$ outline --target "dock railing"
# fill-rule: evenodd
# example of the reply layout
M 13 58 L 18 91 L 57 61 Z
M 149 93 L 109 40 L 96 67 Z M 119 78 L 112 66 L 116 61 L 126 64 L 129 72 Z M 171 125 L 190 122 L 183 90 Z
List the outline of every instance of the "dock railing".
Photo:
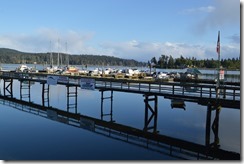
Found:
M 45 83 L 47 79 L 47 76 L 66 76 L 68 80 L 67 82 L 58 82 L 58 84 L 65 85 L 75 85 L 80 86 L 80 78 L 84 78 L 95 79 L 95 88 L 105 90 L 113 90 L 117 91 L 126 92 L 146 94 L 153 94 L 161 96 L 175 96 L 194 99 L 207 98 L 212 99 L 216 99 L 216 84 L 208 83 L 185 82 L 161 81 L 137 79 L 119 79 L 98 77 L 80 76 L 55 75 L 51 74 L 37 73 L 28 73 L 6 72 L 0 71 L 0 78 L 5 79 L 9 78 L 21 80 L 28 80 L 32 81 Z M 240 86 L 225 85 L 221 85 L 219 89 L 219 98 L 223 100 L 240 101 Z

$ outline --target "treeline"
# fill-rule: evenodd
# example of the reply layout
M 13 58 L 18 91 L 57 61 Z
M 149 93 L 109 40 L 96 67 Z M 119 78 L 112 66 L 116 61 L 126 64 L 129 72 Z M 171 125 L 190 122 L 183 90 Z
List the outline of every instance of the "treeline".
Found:
M 174 69 L 190 67 L 205 68 L 218 68 L 218 60 L 210 59 L 198 60 L 194 57 L 190 58 L 185 58 L 182 56 L 181 56 L 178 58 L 173 58 L 170 54 L 170 56 L 165 55 L 161 55 L 157 60 L 154 56 L 149 62 L 148 60 L 148 64 L 150 64 L 154 67 L 159 68 L 167 68 Z M 241 63 L 240 62 L 240 58 L 230 58 L 228 59 L 221 59 L 220 64 L 223 68 L 237 70 L 235 69 L 240 70 Z
M 75 65 L 93 65 L 108 66 L 106 65 L 113 66 L 129 66 L 133 67 L 135 66 L 139 67 L 148 65 L 147 64 L 146 62 L 139 62 L 135 60 L 129 59 L 123 59 L 115 57 L 102 55 L 90 55 L 86 54 L 78 55 L 69 55 L 62 53 L 32 53 L 22 52 L 10 49 L 4 48 L 0 48 L 0 63 L 19 64 L 23 63 L 28 64 L 33 64 L 34 62 L 38 64 L 52 64 L 57 65 L 58 63 L 61 65 L 68 65 L 66 64 Z
M 53 63 L 55 65 L 59 64 L 64 65 L 70 64 L 71 65 L 87 65 L 110 66 L 120 66 L 139 67 L 143 67 L 151 65 L 152 66 L 158 68 L 180 69 L 188 67 L 207 68 L 218 68 L 218 61 L 213 59 L 198 60 L 194 57 L 188 58 L 181 56 L 178 58 L 173 58 L 170 54 L 170 56 L 162 54 L 158 59 L 154 57 L 146 63 L 147 62 L 139 62 L 135 60 L 129 59 L 124 59 L 111 56 L 99 55 L 90 55 L 86 54 L 76 55 L 69 55 L 61 53 L 51 53 L 37 53 L 33 53 L 21 52 L 16 50 L 4 48 L 0 48 L 0 63 L 19 64 L 24 63 L 28 64 L 32 64 L 35 62 L 38 64 L 49 64 Z M 240 58 L 230 58 L 228 59 L 221 59 L 220 64 L 223 67 L 227 69 L 240 70 Z M 59 61 L 57 60 L 59 55 Z

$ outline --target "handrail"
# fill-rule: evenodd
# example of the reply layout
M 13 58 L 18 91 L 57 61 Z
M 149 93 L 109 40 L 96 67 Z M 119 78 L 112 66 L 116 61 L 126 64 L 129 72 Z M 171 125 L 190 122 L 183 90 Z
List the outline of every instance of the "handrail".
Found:
M 187 96 L 192 95 L 192 98 L 196 97 L 197 98 L 209 98 L 214 99 L 216 96 L 216 85 L 214 84 L 182 82 L 176 82 L 154 81 L 143 80 L 127 79 L 101 78 L 95 77 L 95 87 L 98 89 L 107 89 L 120 91 L 140 93 L 150 93 L 163 96 L 175 95 L 180 96 L 178 95 Z M 57 76 L 68 77 L 68 82 L 66 83 L 62 82 L 58 82 L 58 84 L 68 85 L 74 85 L 79 86 L 79 78 L 94 78 L 92 77 L 75 76 L 61 75 L 48 74 L 40 73 L 26 73 L 10 72 L 6 72 L 0 71 L 0 78 L 11 78 L 21 80 L 27 80 L 45 83 L 48 75 Z M 234 86 L 227 85 L 221 86 L 219 88 L 221 92 L 219 94 L 221 100 L 227 100 L 240 101 L 240 87 Z

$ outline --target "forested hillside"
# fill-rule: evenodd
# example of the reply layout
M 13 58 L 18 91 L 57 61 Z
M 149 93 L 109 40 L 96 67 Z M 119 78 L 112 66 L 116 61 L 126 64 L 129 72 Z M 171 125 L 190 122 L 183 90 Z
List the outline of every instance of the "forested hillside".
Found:
M 32 64 L 35 62 L 38 64 L 51 64 L 51 61 L 53 61 L 53 64 L 57 65 L 58 61 L 58 55 L 59 57 L 59 64 L 66 65 L 69 63 L 71 65 L 98 65 L 123 66 L 145 66 L 148 64 L 144 62 L 139 62 L 135 60 L 129 59 L 123 59 L 115 57 L 102 55 L 90 55 L 86 54 L 78 55 L 69 55 L 61 53 L 51 53 L 32 53 L 22 52 L 15 50 L 4 48 L 0 48 L 0 63 L 19 64 L 21 63 Z
M 157 68 L 168 68 L 172 69 L 179 68 L 193 67 L 202 68 L 218 68 L 218 61 L 213 59 L 208 59 L 198 60 L 194 57 L 190 58 L 186 58 L 182 56 L 179 58 L 173 58 L 170 54 L 170 56 L 165 55 L 161 55 L 158 59 L 154 57 L 147 62 L 139 62 L 135 60 L 129 59 L 124 59 L 111 56 L 99 55 L 91 55 L 87 54 L 75 55 L 69 55 L 61 53 L 32 53 L 22 52 L 15 50 L 4 48 L 0 48 L 0 63 L 19 64 L 21 63 L 32 64 L 35 62 L 38 64 L 51 64 L 52 60 L 54 65 L 60 64 L 65 65 L 69 64 L 72 65 L 89 65 L 112 66 L 131 66 L 129 67 L 137 66 L 139 67 L 144 66 L 148 66 L 150 65 Z M 236 69 L 240 70 L 241 63 L 240 62 L 240 58 L 232 58 L 230 59 L 221 59 L 220 65 L 227 69 Z M 57 60 L 59 55 L 59 61 Z

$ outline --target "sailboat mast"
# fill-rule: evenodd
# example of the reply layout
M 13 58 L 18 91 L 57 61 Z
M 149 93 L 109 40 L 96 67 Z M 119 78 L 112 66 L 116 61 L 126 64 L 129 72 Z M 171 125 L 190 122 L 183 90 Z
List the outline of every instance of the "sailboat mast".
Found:
M 50 40 L 50 65 L 53 66 L 53 61 L 52 48 L 52 42 Z
M 69 56 L 67 52 L 67 41 L 66 43 L 65 47 L 66 45 L 66 49 L 67 61 L 67 66 L 69 66 Z
M 59 66 L 59 62 L 60 64 L 59 59 L 59 38 L 58 41 L 58 51 L 57 64 L 58 68 Z

